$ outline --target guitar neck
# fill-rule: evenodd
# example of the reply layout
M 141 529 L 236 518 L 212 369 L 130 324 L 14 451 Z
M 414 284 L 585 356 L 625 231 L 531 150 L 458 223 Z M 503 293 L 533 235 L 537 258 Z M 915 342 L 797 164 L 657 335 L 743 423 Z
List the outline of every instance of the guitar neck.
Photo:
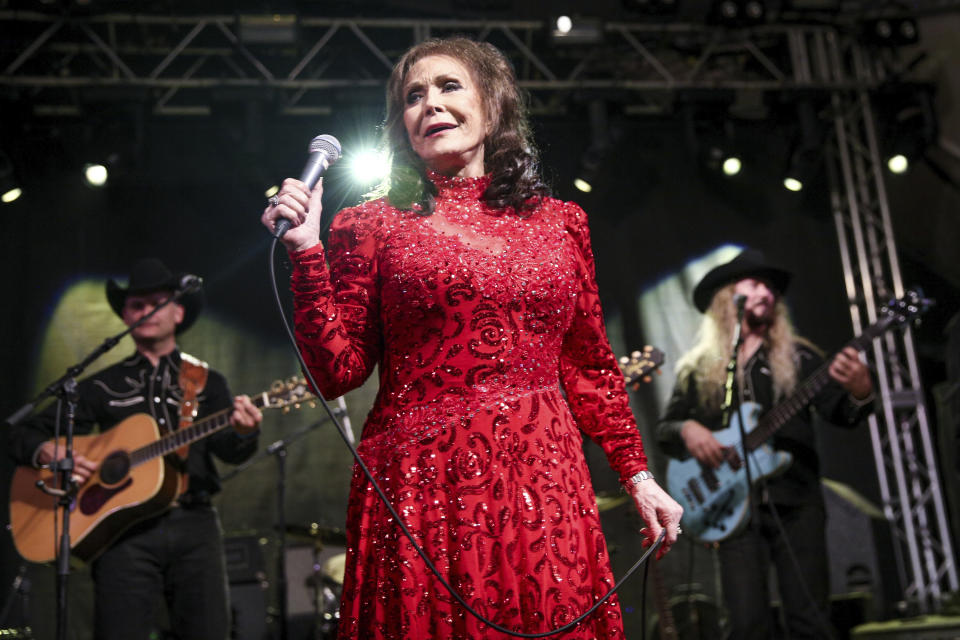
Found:
M 179 429 L 162 437 L 157 441 L 135 450 L 131 454 L 131 466 L 136 466 L 154 458 L 172 453 L 180 448 L 209 436 L 223 429 L 229 425 L 233 409 L 232 407 L 217 412 L 187 427 Z M 252 398 L 253 404 L 261 409 L 269 405 L 266 396 L 257 396 Z
M 744 441 L 746 451 L 753 451 L 764 443 L 811 402 L 830 381 L 829 368 L 832 358 L 825 362 L 812 374 L 786 399 L 778 404 L 762 417 L 756 428 L 747 435 Z M 892 323 L 887 320 L 881 320 L 865 329 L 861 335 L 846 344 L 858 351 L 864 350 L 875 337 L 882 334 Z

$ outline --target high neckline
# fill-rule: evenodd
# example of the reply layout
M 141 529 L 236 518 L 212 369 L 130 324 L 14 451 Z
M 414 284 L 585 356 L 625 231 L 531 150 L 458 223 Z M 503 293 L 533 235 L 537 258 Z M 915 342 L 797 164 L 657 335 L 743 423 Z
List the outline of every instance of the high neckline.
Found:
M 427 176 L 437 189 L 439 198 L 474 199 L 479 199 L 491 182 L 490 174 L 474 177 L 449 176 L 430 170 Z

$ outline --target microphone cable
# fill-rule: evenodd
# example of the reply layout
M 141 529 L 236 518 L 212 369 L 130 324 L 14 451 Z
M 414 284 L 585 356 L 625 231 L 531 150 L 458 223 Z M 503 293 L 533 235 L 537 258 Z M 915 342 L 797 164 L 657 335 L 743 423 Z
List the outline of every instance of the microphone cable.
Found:
M 284 311 L 277 284 L 275 263 L 278 238 L 274 237 L 268 253 L 270 280 L 276 303 L 285 330 L 309 385 L 331 420 L 335 425 L 342 440 L 397 524 L 430 571 L 458 603 L 469 613 L 482 623 L 502 633 L 519 638 L 543 638 L 566 632 L 576 627 L 612 596 L 631 575 L 642 565 L 646 563 L 651 554 L 660 548 L 664 539 L 666 530 L 662 529 L 660 535 L 626 573 L 605 595 L 571 622 L 550 631 L 534 633 L 517 632 L 506 628 L 488 619 L 472 608 L 441 574 L 424 550 L 416 541 L 404 521 L 397 512 L 348 437 L 342 423 L 321 393 L 305 361 L 296 340 L 292 326 Z

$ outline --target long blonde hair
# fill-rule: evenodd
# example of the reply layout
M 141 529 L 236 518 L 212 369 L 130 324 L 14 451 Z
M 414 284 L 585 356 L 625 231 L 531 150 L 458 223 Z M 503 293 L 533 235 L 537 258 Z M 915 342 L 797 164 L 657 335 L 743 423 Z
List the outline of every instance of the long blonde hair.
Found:
M 731 283 L 716 292 L 699 328 L 695 345 L 680 358 L 676 367 L 677 379 L 686 386 L 691 380 L 697 384 L 699 403 L 708 410 L 716 410 L 720 408 L 726 376 L 726 368 L 732 353 L 733 332 L 737 319 L 733 299 L 735 283 Z M 798 364 L 795 344 L 800 343 L 817 350 L 810 342 L 796 334 L 785 303 L 779 297 L 775 305 L 773 322 L 764 340 L 774 384 L 774 399 L 779 400 L 789 394 L 796 386 Z M 738 383 L 743 389 L 743 360 L 738 363 Z

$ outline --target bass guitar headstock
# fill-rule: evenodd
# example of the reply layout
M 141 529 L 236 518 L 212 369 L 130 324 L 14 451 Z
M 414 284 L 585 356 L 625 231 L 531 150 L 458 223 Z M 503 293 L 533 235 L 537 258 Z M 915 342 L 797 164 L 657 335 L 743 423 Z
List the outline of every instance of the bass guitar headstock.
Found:
M 917 288 L 905 292 L 903 296 L 891 300 L 881 307 L 880 313 L 889 318 L 892 324 L 904 326 L 910 323 L 919 322 L 920 317 L 936 303 L 931 299 L 925 298 L 921 289 Z

